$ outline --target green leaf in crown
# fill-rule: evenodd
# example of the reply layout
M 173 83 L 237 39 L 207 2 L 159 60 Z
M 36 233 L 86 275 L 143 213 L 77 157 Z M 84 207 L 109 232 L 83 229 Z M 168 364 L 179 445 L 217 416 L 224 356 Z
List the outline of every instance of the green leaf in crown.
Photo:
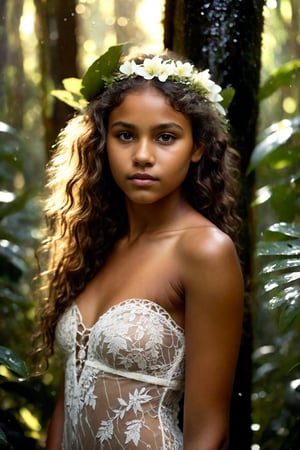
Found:
M 86 71 L 82 79 L 74 78 L 67 78 L 62 81 L 65 89 L 57 90 L 52 90 L 51 94 L 63 102 L 75 109 L 80 110 L 85 107 L 88 101 L 89 101 L 103 90 L 106 82 L 110 79 L 113 73 L 118 69 L 120 58 L 123 52 L 124 44 L 119 44 L 109 48 L 106 52 L 93 62 L 91 66 Z
M 103 90 L 105 86 L 105 82 L 110 79 L 112 75 L 118 68 L 124 45 L 120 44 L 110 47 L 107 52 L 100 56 L 87 70 L 84 75 L 82 79 L 82 86 L 80 91 L 84 98 L 89 101 Z

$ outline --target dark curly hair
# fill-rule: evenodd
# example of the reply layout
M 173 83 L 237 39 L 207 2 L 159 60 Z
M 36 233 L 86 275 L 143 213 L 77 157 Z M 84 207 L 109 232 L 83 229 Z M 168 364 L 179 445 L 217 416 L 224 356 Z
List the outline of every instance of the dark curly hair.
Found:
M 72 119 L 61 133 L 53 156 L 47 168 L 49 194 L 45 210 L 48 233 L 48 237 L 41 247 L 40 261 L 44 260 L 41 255 L 46 254 L 46 268 L 41 278 L 46 294 L 39 308 L 40 331 L 37 336 L 38 348 L 37 353 L 42 352 L 47 362 L 53 351 L 55 330 L 58 319 L 104 264 L 116 241 L 126 233 L 128 226 L 124 195 L 116 184 L 111 174 L 106 151 L 106 134 L 108 118 L 112 110 L 121 103 L 129 92 L 145 89 L 150 86 L 160 91 L 172 107 L 189 118 L 192 125 L 193 138 L 196 145 L 202 145 L 204 152 L 200 161 L 191 165 L 183 186 L 183 192 L 187 202 L 235 241 L 239 222 L 236 212 L 238 169 L 238 155 L 230 146 L 226 123 L 219 113 L 209 101 L 182 83 L 170 81 L 161 82 L 157 79 L 147 80 L 138 76 L 113 83 L 100 95 L 92 100 L 83 112 Z

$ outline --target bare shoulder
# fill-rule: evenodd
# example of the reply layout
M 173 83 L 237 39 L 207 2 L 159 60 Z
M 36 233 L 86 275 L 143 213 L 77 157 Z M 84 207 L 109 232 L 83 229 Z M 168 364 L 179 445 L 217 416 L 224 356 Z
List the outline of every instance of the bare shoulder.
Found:
M 237 297 L 241 298 L 243 290 L 243 280 L 241 268 L 235 245 L 229 236 L 208 221 L 202 222 L 198 226 L 185 230 L 178 241 L 177 252 L 180 269 L 182 283 L 187 299 L 191 296 L 194 303 L 198 298 L 214 299 L 213 302 L 218 302 L 220 298 L 225 298 L 227 294 L 231 293 L 230 297 L 232 300 Z
M 238 261 L 235 245 L 234 244 L 230 237 L 215 226 L 208 222 L 186 230 L 181 236 L 178 242 L 178 253 L 184 265 L 196 264 L 198 265 L 202 263 L 209 264 L 214 264 L 219 261 L 225 262 L 228 258 L 232 258 L 236 261 Z

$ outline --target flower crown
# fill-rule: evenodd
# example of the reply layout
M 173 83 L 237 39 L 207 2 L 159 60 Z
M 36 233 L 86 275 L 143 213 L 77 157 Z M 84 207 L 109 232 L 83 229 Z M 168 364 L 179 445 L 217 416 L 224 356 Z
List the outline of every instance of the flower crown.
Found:
M 146 57 L 140 64 L 134 61 L 127 61 L 120 65 L 120 59 L 123 49 L 123 44 L 119 44 L 108 49 L 108 51 L 98 58 L 87 70 L 82 79 L 72 78 L 63 79 L 64 90 L 55 90 L 51 93 L 64 102 L 76 109 L 80 109 L 96 96 L 102 92 L 109 86 L 117 82 L 122 80 L 139 76 L 147 80 L 155 78 L 162 82 L 171 81 L 184 84 L 190 89 L 200 94 L 216 108 L 219 113 L 225 116 L 225 110 L 221 103 L 230 103 L 233 93 L 228 93 L 226 101 L 224 102 L 224 91 L 220 94 L 222 90 L 221 87 L 211 80 L 209 70 L 199 71 L 195 66 L 188 62 L 177 61 L 169 59 L 165 60 L 157 56 L 150 58 Z

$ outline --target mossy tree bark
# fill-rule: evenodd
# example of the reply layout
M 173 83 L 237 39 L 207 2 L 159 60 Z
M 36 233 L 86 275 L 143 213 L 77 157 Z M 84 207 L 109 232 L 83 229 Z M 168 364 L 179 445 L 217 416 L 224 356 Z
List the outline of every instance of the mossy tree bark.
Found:
M 73 114 L 73 110 L 65 104 L 51 96 L 50 89 L 62 89 L 62 79 L 69 77 L 76 77 L 78 73 L 77 66 L 76 16 L 75 12 L 76 0 L 55 0 L 46 2 L 42 0 L 34 0 L 36 11 L 36 28 L 39 45 L 39 55 L 41 71 L 41 94 L 43 121 L 44 125 L 46 150 L 50 153 L 59 132 L 64 125 L 68 117 Z
M 4 0 L 0 3 L 0 118 L 18 130 L 22 130 L 24 119 L 24 101 L 26 90 L 26 86 L 24 82 L 23 54 L 21 43 L 20 28 L 20 23 L 23 7 L 23 0 L 15 0 L 13 4 Z
M 4 121 L 4 113 L 5 91 L 5 72 L 7 63 L 8 43 L 8 39 L 6 26 L 7 4 L 7 0 L 3 0 L 0 3 L 0 56 L 1 54 L 0 63 L 0 106 L 1 104 L 0 113 L 0 119 Z
M 263 12 L 264 0 L 166 0 L 165 19 L 165 32 L 164 43 L 166 47 L 187 57 L 199 67 L 209 68 L 215 81 L 224 88 L 231 86 L 235 88 L 235 95 L 228 112 L 234 147 L 239 151 L 241 158 L 241 185 L 240 212 L 244 225 L 241 239 L 242 249 L 242 260 L 246 282 L 244 332 L 232 402 L 229 450 L 249 450 L 251 446 L 251 385 L 252 325 L 251 308 L 253 271 L 254 223 L 250 206 L 254 187 L 254 176 L 246 176 L 246 171 L 252 151 L 255 145 L 258 114 L 258 104 L 257 97 L 259 86 L 261 59 L 261 37 L 263 29 Z

